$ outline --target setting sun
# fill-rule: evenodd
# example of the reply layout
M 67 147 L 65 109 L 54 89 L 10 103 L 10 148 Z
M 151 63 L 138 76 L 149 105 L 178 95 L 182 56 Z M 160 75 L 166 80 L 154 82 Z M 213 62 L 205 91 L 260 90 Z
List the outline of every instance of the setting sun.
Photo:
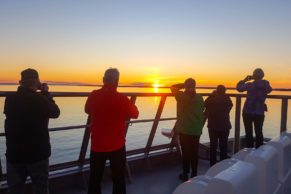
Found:
M 152 86 L 155 88 L 158 88 L 162 86 L 162 85 L 158 83 L 154 83 Z
M 158 79 L 157 81 L 156 79 L 152 85 L 154 89 L 154 92 L 157 93 L 158 93 L 159 89 L 159 87 L 163 86 L 160 84 L 159 83 Z

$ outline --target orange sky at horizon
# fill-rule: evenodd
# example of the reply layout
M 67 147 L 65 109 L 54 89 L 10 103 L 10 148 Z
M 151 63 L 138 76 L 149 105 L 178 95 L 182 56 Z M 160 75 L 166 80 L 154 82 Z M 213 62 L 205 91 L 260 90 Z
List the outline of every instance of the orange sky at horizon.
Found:
M 123 68 L 119 68 L 120 74 L 120 84 L 129 85 L 136 84 L 136 85 L 140 84 L 165 86 L 169 86 L 176 83 L 181 83 L 187 78 L 191 77 L 197 80 L 197 86 L 216 86 L 219 84 L 223 84 L 228 87 L 234 87 L 238 81 L 242 79 L 247 75 L 251 74 L 251 70 L 249 74 L 242 72 L 243 73 L 238 72 L 234 74 L 230 73 L 220 74 L 216 72 L 198 73 L 194 71 L 193 73 L 189 72 L 184 74 L 177 71 L 177 75 L 170 71 L 171 74 L 167 75 L 167 70 L 163 71 L 158 68 L 148 68 L 148 72 L 141 73 L 136 71 L 127 71 Z M 15 82 L 17 83 L 20 78 L 20 72 L 24 69 L 28 68 L 32 68 L 37 69 L 40 75 L 40 79 L 45 82 L 61 82 L 91 84 L 102 84 L 102 79 L 104 71 L 108 68 L 95 68 L 94 71 L 90 69 L 89 70 L 67 69 L 62 68 L 58 69 L 53 68 L 53 69 L 44 68 L 43 66 L 34 65 L 30 66 L 18 66 L 18 68 L 13 68 L 3 71 L 0 79 L 0 83 L 6 82 Z M 279 75 L 270 75 L 266 74 L 266 79 L 270 81 L 271 85 L 275 88 L 290 88 L 291 84 L 291 80 L 282 80 Z
M 242 0 L 238 1 L 195 1 L 157 0 L 138 1 L 134 0 L 118 1 L 59 1 L 16 0 L 12 1 L 0 1 L 0 19 L 1 23 L 0 38 L 0 63 L 1 71 L 0 82 L 18 82 L 21 71 L 29 67 L 38 70 L 42 81 L 101 84 L 104 71 L 110 67 L 118 68 L 120 72 L 120 84 L 158 84 L 167 86 L 181 82 L 190 77 L 194 78 L 199 86 L 215 86 L 219 84 L 223 84 L 228 87 L 234 87 L 238 81 L 244 79 L 247 75 L 251 75 L 254 69 L 259 67 L 263 69 L 267 78 L 274 88 L 291 88 L 291 35 L 291 1 Z

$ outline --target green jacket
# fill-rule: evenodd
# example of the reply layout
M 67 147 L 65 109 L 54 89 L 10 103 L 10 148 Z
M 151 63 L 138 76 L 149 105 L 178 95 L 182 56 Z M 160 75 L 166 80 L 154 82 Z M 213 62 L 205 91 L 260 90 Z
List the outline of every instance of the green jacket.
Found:
M 179 91 L 175 96 L 177 103 L 177 115 L 176 132 L 188 135 L 200 136 L 202 133 L 202 129 L 204 124 L 203 120 L 203 116 L 204 102 L 202 96 L 199 94 L 191 94 L 184 92 Z

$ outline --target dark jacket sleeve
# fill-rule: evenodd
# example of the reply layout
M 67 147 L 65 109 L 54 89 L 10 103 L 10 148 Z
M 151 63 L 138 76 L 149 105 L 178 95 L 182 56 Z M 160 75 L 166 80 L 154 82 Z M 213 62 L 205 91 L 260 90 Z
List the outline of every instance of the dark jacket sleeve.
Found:
M 40 95 L 42 99 L 41 102 L 43 110 L 43 111 L 47 116 L 49 118 L 58 118 L 60 114 L 60 110 L 58 106 L 55 102 L 50 94 L 51 93 L 45 92 L 47 93 L 41 93 Z
M 271 87 L 269 82 L 267 80 L 266 83 L 266 92 L 267 94 L 271 92 L 272 92 L 272 87 Z
M 230 97 L 228 95 L 227 98 L 227 106 L 229 113 L 232 108 L 233 106 L 233 104 Z

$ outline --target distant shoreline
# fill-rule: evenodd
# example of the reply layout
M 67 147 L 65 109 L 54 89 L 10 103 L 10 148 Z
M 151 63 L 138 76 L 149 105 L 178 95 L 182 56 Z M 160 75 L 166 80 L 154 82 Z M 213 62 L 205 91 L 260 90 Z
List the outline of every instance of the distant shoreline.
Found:
M 94 87 L 102 87 L 102 84 L 94 84 L 76 83 L 60 83 L 46 82 L 50 84 L 48 85 L 63 86 L 77 86 Z M 137 85 L 122 85 L 122 84 L 117 87 L 130 88 L 155 88 L 151 85 L 141 85 L 143 84 Z M 200 89 L 216 89 L 216 87 L 214 86 L 198 86 L 195 88 Z M 286 91 L 291 92 L 291 88 L 273 88 L 273 91 Z M 9 85 L 13 86 L 14 85 L 19 85 L 16 83 L 9 82 L 5 83 L 1 83 L 0 81 L 0 86 L 3 85 Z M 159 88 L 164 88 L 162 89 L 170 88 L 170 86 L 159 86 Z M 236 88 L 234 87 L 227 87 L 228 90 L 236 90 Z

